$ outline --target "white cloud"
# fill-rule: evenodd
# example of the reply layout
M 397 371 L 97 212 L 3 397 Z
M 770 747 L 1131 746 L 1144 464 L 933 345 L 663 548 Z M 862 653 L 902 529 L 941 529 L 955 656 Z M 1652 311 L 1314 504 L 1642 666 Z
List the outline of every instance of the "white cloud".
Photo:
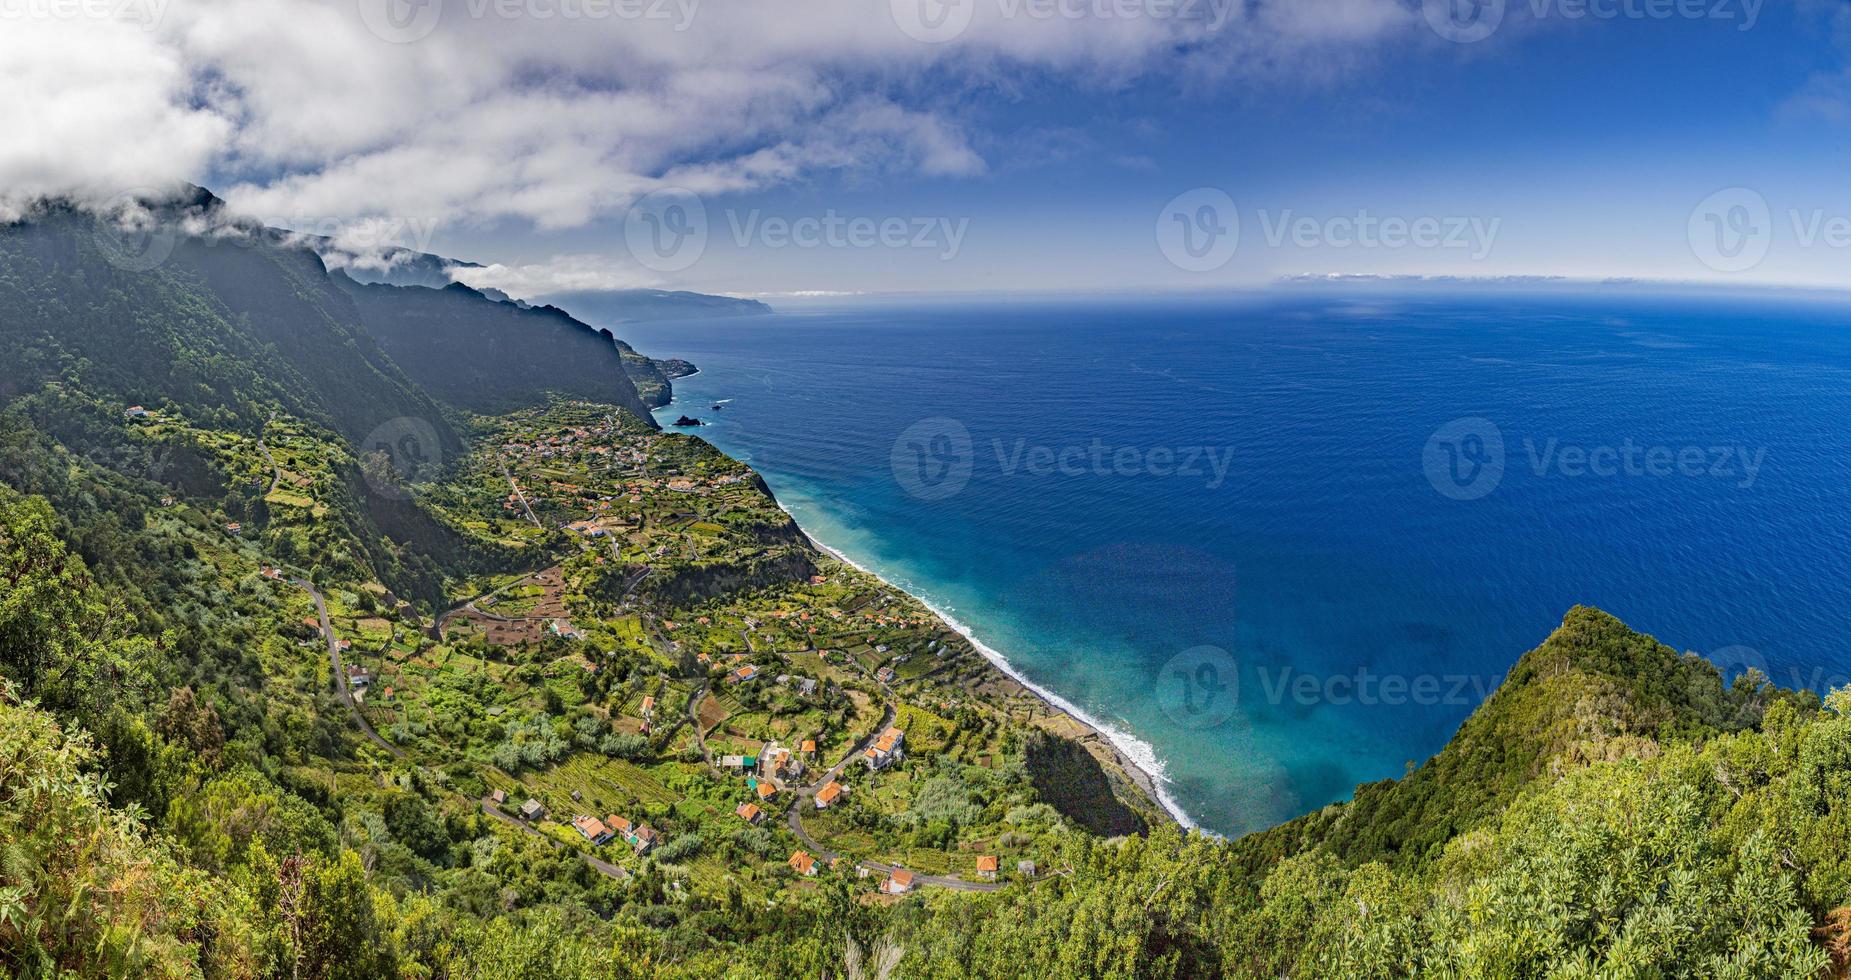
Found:
M 0 142 L 0 215 L 8 215 L 34 198 L 66 194 L 91 202 L 105 202 L 133 189 L 167 186 L 199 175 L 209 166 L 234 131 L 230 122 L 213 107 L 193 104 L 194 78 L 179 51 L 158 42 L 145 27 L 113 18 L 92 20 L 29 18 L 0 20 Z
M 278 222 L 381 219 L 453 225 L 523 221 L 542 229 L 571 228 L 620 213 L 638 196 L 668 184 L 715 195 L 745 191 L 832 170 L 899 170 L 948 179 L 986 172 L 963 110 L 979 91 L 1003 91 L 1022 74 L 1059 73 L 1084 90 L 1107 89 L 1146 74 L 1210 68 L 1216 76 L 1330 71 L 1332 48 L 1362 52 L 1414 29 L 1418 16 L 1396 0 L 1109 0 L 975 0 L 969 28 L 948 44 L 920 43 L 899 28 L 887 0 L 141 0 L 160 15 L 154 29 L 110 17 L 7 22 L 0 41 L 0 183 L 13 198 L 57 192 L 108 196 L 139 185 L 185 179 L 216 181 L 237 209 Z M 423 30 L 417 20 L 400 36 L 376 16 L 390 5 L 405 14 L 438 14 L 429 35 L 394 44 Z
M 495 264 L 482 267 L 459 267 L 449 271 L 454 280 L 477 289 L 498 289 L 515 298 L 524 299 L 569 292 L 651 287 L 657 285 L 653 277 L 629 264 L 616 262 L 600 255 L 569 255 L 554 258 L 545 263 L 514 266 Z

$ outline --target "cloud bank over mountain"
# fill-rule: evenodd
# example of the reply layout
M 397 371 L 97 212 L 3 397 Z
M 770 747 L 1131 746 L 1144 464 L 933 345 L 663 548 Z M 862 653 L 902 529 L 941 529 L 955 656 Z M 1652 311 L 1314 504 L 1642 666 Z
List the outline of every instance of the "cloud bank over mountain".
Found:
M 271 221 L 383 218 L 459 222 L 522 221 L 540 229 L 571 228 L 621 210 L 640 195 L 667 185 L 713 195 L 764 187 L 827 171 L 892 172 L 957 177 L 986 172 L 963 109 L 978 92 L 1003 99 L 1024 76 L 1053 74 L 1084 92 L 1103 93 L 1155 73 L 1188 85 L 1262 73 L 1322 74 L 1386 41 L 1418 37 L 1420 15 L 1394 0 L 1267 3 L 1245 0 L 894 0 L 328 0 L 20 0 L 0 37 L 0 61 L 10 82 L 0 92 L 0 182 L 10 203 L 53 192 L 104 201 L 131 189 L 183 180 L 213 181 L 236 208 Z

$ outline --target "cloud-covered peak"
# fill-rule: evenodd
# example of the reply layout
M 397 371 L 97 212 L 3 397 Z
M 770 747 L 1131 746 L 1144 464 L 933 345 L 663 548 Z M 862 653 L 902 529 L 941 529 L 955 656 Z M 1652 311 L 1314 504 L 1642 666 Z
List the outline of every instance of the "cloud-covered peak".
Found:
M 1207 60 L 1227 71 L 1263 64 L 1276 71 L 1310 46 L 1364 47 L 1410 27 L 1413 15 L 1395 0 L 1259 3 L 1249 0 L 353 0 L 131 0 L 82 8 L 96 16 L 25 16 L 0 31 L 0 58 L 10 82 L 0 94 L 0 186 L 9 202 L 56 192 L 106 200 L 132 188 L 183 179 L 221 183 L 234 207 L 273 223 L 338 219 L 463 223 L 518 221 L 543 229 L 571 228 L 620 211 L 642 194 L 670 185 L 707 193 L 747 191 L 830 171 L 899 171 L 934 177 L 966 177 L 987 171 L 964 112 L 973 90 L 999 90 L 1024 73 L 1061 76 L 1079 91 L 1098 91 Z

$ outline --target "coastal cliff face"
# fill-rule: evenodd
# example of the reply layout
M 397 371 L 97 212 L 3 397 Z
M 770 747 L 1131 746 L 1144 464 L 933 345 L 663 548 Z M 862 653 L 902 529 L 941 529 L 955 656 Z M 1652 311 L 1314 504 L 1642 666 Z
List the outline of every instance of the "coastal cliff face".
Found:
M 635 387 L 644 405 L 651 409 L 664 407 L 673 400 L 672 382 L 695 373 L 697 368 L 689 362 L 681 359 L 660 360 L 642 355 L 625 342 L 611 335 L 607 328 L 605 332 L 620 353 L 625 372 Z
M 485 414 L 498 414 L 534 403 L 536 393 L 544 392 L 613 403 L 648 420 L 650 408 L 633 384 L 630 360 L 641 356 L 614 346 L 610 336 L 553 307 L 522 307 L 495 301 L 466 286 L 452 285 L 436 291 L 414 286 L 366 285 L 343 281 L 370 332 L 385 351 L 421 385 L 454 406 Z

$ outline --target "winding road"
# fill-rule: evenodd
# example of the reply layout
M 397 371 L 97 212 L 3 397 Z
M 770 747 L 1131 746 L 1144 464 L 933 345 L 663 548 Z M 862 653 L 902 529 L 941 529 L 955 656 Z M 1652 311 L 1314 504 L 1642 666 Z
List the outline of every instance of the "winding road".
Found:
M 541 833 L 524 821 L 506 813 L 490 800 L 485 798 L 479 801 L 482 811 L 487 815 L 527 834 L 543 840 L 556 847 L 566 847 L 562 843 Z M 579 852 L 584 861 L 595 870 L 614 880 L 626 880 L 630 874 L 624 869 L 587 853 Z
M 315 604 L 322 631 L 328 643 L 330 663 L 335 676 L 340 700 L 348 708 L 357 724 L 366 737 L 397 759 L 407 758 L 405 752 L 380 736 L 367 720 L 352 697 L 339 648 L 339 642 L 333 629 L 324 597 L 316 587 L 306 579 L 298 577 L 291 580 L 309 592 Z M 503 811 L 488 799 L 479 800 L 482 811 L 489 816 L 558 847 L 566 846 Z M 623 868 L 581 851 L 580 856 L 595 870 L 614 880 L 625 880 L 630 876 Z
M 325 598 L 315 586 L 305 578 L 296 577 L 292 581 L 309 592 L 316 607 L 322 632 L 327 643 L 331 666 L 335 679 L 340 700 L 347 707 L 363 733 L 372 741 L 396 758 L 404 758 L 406 753 L 379 735 L 364 716 L 352 696 L 340 652 L 339 641 L 333 629 Z
M 823 847 L 808 834 L 800 819 L 806 807 L 813 807 L 813 797 L 825 785 L 839 776 L 895 719 L 895 707 L 887 705 L 882 720 L 870 734 L 855 744 L 843 758 L 812 784 L 795 790 L 796 798 L 786 814 L 786 822 L 791 831 L 819 861 L 829 864 L 841 856 Z M 939 887 L 957 891 L 986 893 L 999 891 L 1007 886 L 1001 882 L 974 882 L 947 876 L 928 875 L 915 872 L 915 886 Z M 871 861 L 858 861 L 855 866 L 886 875 L 901 869 L 897 866 Z

